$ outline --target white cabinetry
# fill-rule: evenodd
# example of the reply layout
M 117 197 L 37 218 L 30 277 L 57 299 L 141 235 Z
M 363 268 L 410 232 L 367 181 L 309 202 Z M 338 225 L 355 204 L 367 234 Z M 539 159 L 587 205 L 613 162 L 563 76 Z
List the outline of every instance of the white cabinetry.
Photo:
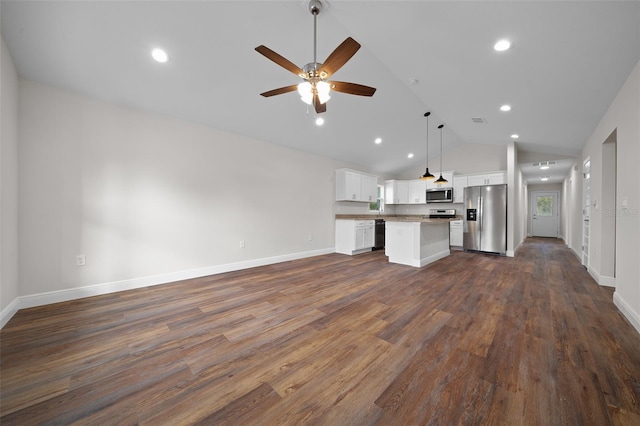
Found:
M 396 180 L 390 180 L 385 182 L 385 204 L 409 204 L 410 196 L 410 181 Z
M 371 250 L 374 245 L 375 239 L 375 220 L 336 220 L 335 244 L 337 253 L 352 255 L 363 253 Z
M 426 181 L 420 180 L 390 180 L 385 182 L 385 204 L 426 204 L 426 199 L 425 191 L 426 189 Z
M 365 174 L 361 174 L 361 199 L 367 202 L 376 202 L 377 198 L 377 177 Z
M 336 171 L 336 201 L 376 202 L 377 197 L 377 177 L 353 170 L 345 169 L 340 169 Z
M 496 172 L 492 173 L 477 175 L 468 175 L 468 182 L 467 186 L 477 186 L 499 184 L 506 184 L 506 172 Z
M 450 246 L 455 247 L 463 247 L 463 223 L 462 219 L 457 221 L 452 221 L 449 223 L 450 227 Z
M 442 172 L 443 178 L 447 180 L 447 183 L 438 184 L 435 182 L 439 177 L 441 172 L 433 172 L 436 178 L 426 181 L 427 185 L 426 189 L 433 189 L 444 188 L 453 186 L 453 178 L 454 172 L 450 171 L 448 172 Z
M 426 190 L 428 181 L 424 180 L 410 180 L 409 183 L 409 195 L 408 204 L 426 204 Z
M 464 188 L 467 187 L 467 183 L 468 181 L 467 176 L 455 176 L 453 179 L 453 203 L 464 203 Z

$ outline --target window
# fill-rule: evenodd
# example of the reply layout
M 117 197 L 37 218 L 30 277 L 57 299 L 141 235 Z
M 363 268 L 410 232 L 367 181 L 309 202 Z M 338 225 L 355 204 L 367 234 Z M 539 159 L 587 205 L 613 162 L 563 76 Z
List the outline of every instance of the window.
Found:
M 373 212 L 373 211 L 381 213 L 385 212 L 384 211 L 384 186 L 382 185 L 378 185 L 377 188 L 377 201 L 375 202 L 369 203 L 369 210 Z

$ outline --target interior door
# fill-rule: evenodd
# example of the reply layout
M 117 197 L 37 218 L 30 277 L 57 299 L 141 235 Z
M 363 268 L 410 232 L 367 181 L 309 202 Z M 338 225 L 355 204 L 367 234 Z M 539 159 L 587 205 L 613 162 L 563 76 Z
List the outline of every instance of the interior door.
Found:
M 558 192 L 550 191 L 552 192 L 531 192 L 531 199 L 532 236 L 537 237 L 549 237 L 558 238 L 559 228 L 559 219 Z

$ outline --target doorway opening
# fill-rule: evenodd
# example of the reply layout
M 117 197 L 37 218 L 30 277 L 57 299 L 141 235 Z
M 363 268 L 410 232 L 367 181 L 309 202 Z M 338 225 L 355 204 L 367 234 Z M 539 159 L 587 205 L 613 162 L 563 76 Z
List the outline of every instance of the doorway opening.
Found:
M 559 202 L 559 191 L 532 191 L 530 204 L 531 212 L 531 235 L 534 237 L 548 237 L 557 238 L 559 235 L 559 213 L 560 209 Z

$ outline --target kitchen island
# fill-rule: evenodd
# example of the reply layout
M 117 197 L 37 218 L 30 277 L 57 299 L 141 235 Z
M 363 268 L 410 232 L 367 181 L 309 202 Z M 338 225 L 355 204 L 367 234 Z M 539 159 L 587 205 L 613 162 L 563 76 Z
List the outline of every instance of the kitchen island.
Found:
M 346 219 L 359 220 L 381 218 L 385 220 L 385 253 L 391 263 L 395 263 L 417 267 L 422 267 L 450 254 L 449 245 L 449 222 L 453 220 L 460 220 L 460 217 L 441 219 L 429 218 L 428 216 L 408 215 L 336 215 L 336 219 Z

